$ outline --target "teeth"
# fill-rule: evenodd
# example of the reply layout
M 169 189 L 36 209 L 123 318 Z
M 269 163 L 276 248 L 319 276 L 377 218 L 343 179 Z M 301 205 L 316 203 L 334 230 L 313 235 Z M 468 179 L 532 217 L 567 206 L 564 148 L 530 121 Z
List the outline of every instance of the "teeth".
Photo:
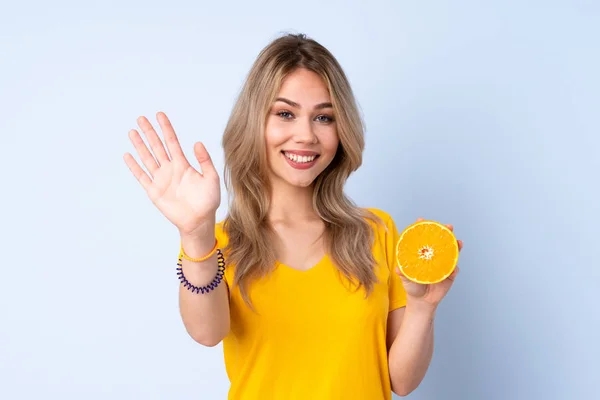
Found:
M 295 162 L 301 163 L 305 163 L 310 162 L 314 160 L 316 156 L 315 155 L 311 156 L 300 156 L 295 154 L 284 152 L 285 156 L 291 160 Z

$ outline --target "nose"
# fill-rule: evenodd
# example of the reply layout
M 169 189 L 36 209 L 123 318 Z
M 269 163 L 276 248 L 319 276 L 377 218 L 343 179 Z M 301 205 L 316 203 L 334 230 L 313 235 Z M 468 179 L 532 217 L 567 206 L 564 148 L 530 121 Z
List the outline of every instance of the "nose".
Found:
M 297 143 L 304 144 L 308 144 L 317 143 L 317 137 L 315 134 L 310 120 L 303 119 L 299 119 L 296 124 L 293 136 L 293 140 Z

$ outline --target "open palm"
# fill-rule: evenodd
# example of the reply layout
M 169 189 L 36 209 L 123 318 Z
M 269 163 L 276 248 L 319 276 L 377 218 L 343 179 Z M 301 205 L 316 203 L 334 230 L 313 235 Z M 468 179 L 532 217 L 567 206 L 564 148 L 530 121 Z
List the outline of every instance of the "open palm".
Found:
M 192 235 L 206 223 L 212 223 L 216 211 L 220 203 L 220 183 L 218 174 L 205 147 L 200 143 L 194 144 L 194 152 L 202 170 L 202 174 L 191 166 L 185 156 L 171 123 L 164 113 L 158 113 L 157 118 L 162 131 L 167 149 L 146 117 L 138 117 L 138 123 L 150 146 L 150 150 L 146 145 L 137 130 L 130 130 L 129 136 L 146 170 L 145 172 L 130 153 L 124 154 L 124 160 L 133 174 L 145 190 L 151 200 L 163 215 L 177 227 L 181 234 Z

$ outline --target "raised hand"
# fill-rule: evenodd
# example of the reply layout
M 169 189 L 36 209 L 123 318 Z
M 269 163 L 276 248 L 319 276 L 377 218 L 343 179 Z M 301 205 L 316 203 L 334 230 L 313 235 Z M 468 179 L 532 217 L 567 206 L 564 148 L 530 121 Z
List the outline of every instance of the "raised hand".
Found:
M 170 121 L 164 113 L 160 112 L 157 117 L 166 144 L 166 148 L 151 124 L 146 117 L 140 117 L 137 121 L 150 146 L 150 151 L 136 130 L 130 130 L 129 136 L 146 170 L 145 172 L 130 153 L 125 153 L 124 160 L 133 174 L 145 190 L 151 200 L 164 216 L 178 228 L 181 235 L 192 236 L 206 229 L 214 229 L 215 213 L 220 204 L 220 182 L 218 174 L 205 147 L 199 142 L 194 145 L 194 153 L 200 165 L 202 173 L 193 168 L 186 158 Z

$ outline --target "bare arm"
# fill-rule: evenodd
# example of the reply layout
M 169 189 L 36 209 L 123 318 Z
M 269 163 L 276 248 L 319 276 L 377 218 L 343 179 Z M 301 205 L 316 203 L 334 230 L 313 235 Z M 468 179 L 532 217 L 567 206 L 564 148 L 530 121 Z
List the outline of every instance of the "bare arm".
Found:
M 194 153 L 203 173 L 201 173 L 192 166 L 185 156 L 171 122 L 164 113 L 158 113 L 157 118 L 164 136 L 164 144 L 151 124 L 146 117 L 138 117 L 138 124 L 142 130 L 149 144 L 149 148 L 136 130 L 130 130 L 129 136 L 145 169 L 145 171 L 130 153 L 124 154 L 124 160 L 132 173 L 144 189 L 153 203 L 164 216 L 178 228 L 185 253 L 192 258 L 202 258 L 209 253 L 214 245 L 215 237 L 215 215 L 220 202 L 220 179 L 206 148 L 199 142 L 194 145 Z M 229 305 L 227 288 L 225 282 L 221 282 L 216 289 L 206 293 L 195 293 L 181 285 L 179 294 L 180 312 L 186 329 L 193 339 L 206 346 L 213 346 L 220 342 L 229 331 Z M 182 261 L 182 271 L 188 281 L 195 286 L 207 286 L 215 278 L 218 269 L 217 255 L 213 255 L 210 259 L 200 262 Z
M 438 305 L 449 291 L 459 271 L 457 266 L 451 275 L 442 281 L 434 284 L 421 284 L 412 282 L 404 277 L 400 270 L 396 266 L 396 272 L 400 277 L 407 296 L 406 307 L 395 310 L 389 313 L 387 338 L 389 367 L 392 390 L 400 396 L 406 396 L 416 389 L 422 381 L 431 363 L 434 347 L 434 319 Z M 462 240 L 457 240 L 459 252 L 462 248 L 463 244 Z M 446 226 L 453 232 L 453 225 Z
M 390 377 L 392 389 L 398 396 L 406 396 L 416 389 L 423 379 L 429 367 L 432 358 L 434 343 L 434 324 L 435 308 L 413 306 L 409 303 L 406 307 L 395 310 L 389 314 L 388 325 L 388 354 Z
M 180 313 L 185 327 L 189 335 L 197 342 L 206 346 L 216 346 L 229 332 L 230 323 L 229 302 L 228 290 L 225 282 L 221 282 L 216 289 L 204 294 L 192 292 L 181 284 L 179 291 L 179 301 Z M 202 262 L 193 262 L 182 259 L 182 270 L 187 280 L 195 286 L 204 286 L 210 283 L 215 277 L 217 273 L 217 255 L 215 254 L 207 260 Z M 192 258 L 200 258 L 209 253 L 214 244 L 214 223 L 211 229 L 203 236 L 182 236 L 181 241 L 186 254 Z

